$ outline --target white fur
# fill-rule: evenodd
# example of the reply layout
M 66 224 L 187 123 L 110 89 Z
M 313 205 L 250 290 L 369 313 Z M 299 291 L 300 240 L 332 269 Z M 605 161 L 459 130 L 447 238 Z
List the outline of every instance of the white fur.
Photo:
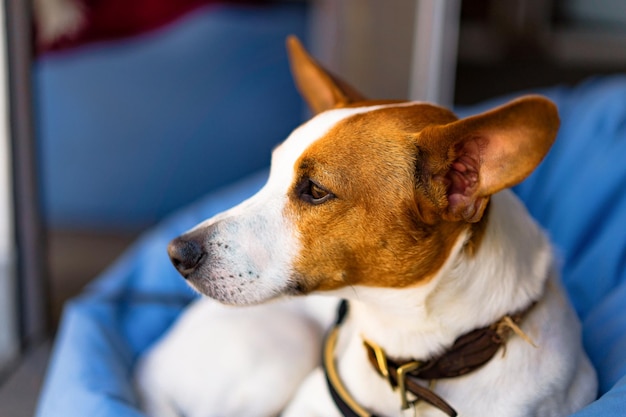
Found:
M 596 393 L 596 376 L 581 347 L 580 326 L 561 289 L 548 240 L 512 193 L 505 191 L 493 196 L 486 231 L 477 253 L 470 257 L 462 248 L 468 236 L 460 236 L 450 256 L 437 275 L 427 283 L 404 289 L 352 287 L 332 293 L 325 300 L 314 296 L 241 309 L 219 306 L 211 301 L 200 301 L 182 316 L 171 332 L 142 359 L 136 379 L 147 411 L 154 417 L 178 415 L 195 416 L 275 416 L 301 385 L 282 417 L 340 416 L 330 398 L 324 377 L 317 365 L 323 329 L 331 323 L 337 296 L 350 299 L 350 314 L 341 329 L 336 358 L 341 379 L 358 402 L 374 412 L 387 416 L 412 415 L 413 410 L 401 413 L 399 397 L 368 363 L 362 344 L 362 336 L 381 345 L 391 357 L 426 358 L 442 351 L 464 332 L 486 325 L 539 300 L 520 327 L 538 345 L 537 349 L 514 335 L 507 344 L 505 356 L 498 354 L 486 366 L 463 377 L 439 381 L 435 390 L 463 416 L 564 416 L 593 400 Z M 287 289 L 291 264 L 300 247 L 296 227 L 285 220 L 281 213 L 293 182 L 294 163 L 309 146 L 343 118 L 381 106 L 327 111 L 299 128 L 274 152 L 270 177 L 266 186 L 256 195 L 240 205 L 197 226 L 193 232 L 206 234 L 215 251 L 210 267 L 202 272 L 212 279 L 194 283 L 196 288 L 226 303 L 251 304 L 275 298 Z M 426 404 L 419 404 L 416 410 L 420 416 L 442 416 L 440 411 Z M 233 277 L 220 285 L 219 274 L 228 274 Z M 246 281 L 247 272 L 259 278 Z
M 478 253 L 472 258 L 460 250 L 465 236 L 459 239 L 453 254 L 435 278 L 426 285 L 407 289 L 380 289 L 356 287 L 340 291 L 339 296 L 350 299 L 350 314 L 341 330 L 337 359 L 339 372 L 345 384 L 359 403 L 378 414 L 388 416 L 402 415 L 399 410 L 399 397 L 369 364 L 362 345 L 362 337 L 380 344 L 391 357 L 428 358 L 450 345 L 461 334 L 496 321 L 505 314 L 520 310 L 535 300 L 540 300 L 520 327 L 539 347 L 533 347 L 519 337 L 512 337 L 507 344 L 505 356 L 498 355 L 482 368 L 463 377 L 438 381 L 436 391 L 464 416 L 566 416 L 593 400 L 596 394 L 595 374 L 581 346 L 580 329 L 576 316 L 562 292 L 553 264 L 551 249 L 546 238 L 511 192 L 505 191 L 493 196 L 488 227 Z M 309 377 L 283 416 L 340 416 L 328 394 L 323 374 L 317 371 Z M 441 412 L 428 405 L 418 405 L 419 416 L 441 416 Z
M 319 348 L 324 329 L 332 320 L 336 303 L 332 299 L 312 296 L 306 299 L 278 301 L 256 306 L 240 307 L 226 306 L 208 298 L 199 299 L 190 306 L 168 333 L 141 358 L 135 371 L 137 391 L 146 415 L 162 417 L 244 416 L 248 417 L 277 415 L 294 393 L 300 382 L 318 364 Z M 326 313 L 314 320 L 308 309 Z
M 296 129 L 273 153 L 270 174 L 267 184 L 256 194 L 239 205 L 196 226 L 192 231 L 203 232 L 206 244 L 211 246 L 210 262 L 203 266 L 205 279 L 199 282 L 189 282 L 195 289 L 222 302 L 241 305 L 258 303 L 280 296 L 287 290 L 289 283 L 288 277 L 294 260 L 300 248 L 296 227 L 288 223 L 283 215 L 283 210 L 287 200 L 287 194 L 294 181 L 294 162 L 311 144 L 324 135 L 341 120 L 353 115 L 385 107 L 412 105 L 416 103 L 397 104 L 332 110 L 321 114 Z M 228 278 L 228 286 L 223 282 Z

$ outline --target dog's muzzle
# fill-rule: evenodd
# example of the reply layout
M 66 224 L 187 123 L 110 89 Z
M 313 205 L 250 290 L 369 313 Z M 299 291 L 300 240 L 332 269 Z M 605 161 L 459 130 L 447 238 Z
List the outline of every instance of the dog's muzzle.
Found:
M 196 270 L 199 268 L 206 256 L 201 243 L 193 238 L 181 236 L 171 241 L 168 246 L 168 254 L 174 266 L 182 276 L 186 279 Z

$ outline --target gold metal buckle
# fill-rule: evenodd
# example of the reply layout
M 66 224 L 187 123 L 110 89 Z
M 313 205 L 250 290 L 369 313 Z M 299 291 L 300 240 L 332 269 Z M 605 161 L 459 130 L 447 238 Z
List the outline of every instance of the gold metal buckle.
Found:
M 407 396 L 405 379 L 406 381 L 406 375 L 421 366 L 421 362 L 417 361 L 409 362 L 397 368 L 397 386 L 392 382 L 385 353 L 381 347 L 363 337 L 363 343 L 373 350 L 380 372 L 384 378 L 386 378 L 391 387 L 394 391 L 398 389 L 400 394 L 402 411 L 409 408 L 409 402 Z
M 387 359 L 384 351 L 381 347 L 374 343 L 364 338 L 363 339 L 363 343 L 374 351 L 375 356 L 380 372 L 384 378 L 386 378 L 390 385 L 393 390 L 395 390 L 395 387 L 391 380 L 391 379 L 388 367 Z
M 407 398 L 406 388 L 406 384 L 405 382 L 407 374 L 418 368 L 422 364 L 418 361 L 413 361 L 405 364 L 397 368 L 397 381 L 401 399 L 401 409 L 405 410 L 409 408 L 409 402 Z

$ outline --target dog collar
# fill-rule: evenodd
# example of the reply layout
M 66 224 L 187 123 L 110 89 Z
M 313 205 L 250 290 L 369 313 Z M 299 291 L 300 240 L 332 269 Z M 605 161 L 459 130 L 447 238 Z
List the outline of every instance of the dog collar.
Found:
M 358 404 L 350 395 L 342 383 L 337 371 L 334 358 L 334 352 L 339 332 L 339 328 L 344 320 L 348 310 L 348 304 L 346 300 L 341 300 L 337 314 L 336 322 L 327 335 L 324 345 L 322 363 L 325 375 L 331 396 L 344 417 L 378 417 L 369 412 Z
M 433 381 L 444 378 L 450 378 L 464 375 L 479 368 L 488 362 L 505 343 L 512 331 L 534 345 L 518 326 L 535 304 L 533 301 L 526 309 L 511 315 L 507 315 L 489 326 L 471 331 L 457 338 L 451 347 L 441 355 L 426 361 L 407 360 L 409 361 L 389 359 L 381 347 L 370 341 L 364 340 L 364 344 L 369 361 L 378 373 L 389 381 L 391 388 L 400 392 L 403 410 L 422 400 L 441 410 L 450 417 L 454 417 L 458 414 L 446 401 L 433 392 Z M 342 300 L 339 306 L 336 322 L 326 337 L 323 352 L 323 367 L 331 396 L 344 417 L 376 417 L 361 406 L 352 398 L 340 380 L 335 364 L 334 353 L 340 327 L 348 313 L 348 304 L 346 300 Z M 407 397 L 407 390 L 416 396 L 417 400 L 410 402 Z M 429 388 L 422 385 L 415 380 L 431 381 Z

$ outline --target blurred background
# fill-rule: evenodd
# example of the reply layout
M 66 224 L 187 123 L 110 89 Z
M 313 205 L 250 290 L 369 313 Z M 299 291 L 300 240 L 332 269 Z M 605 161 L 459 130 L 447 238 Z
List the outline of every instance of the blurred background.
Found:
M 65 0 L 6 1 L 1 17 L 6 31 L 2 34 L 3 82 L 0 92 L 0 147 L 0 319 L 0 417 L 32 416 L 55 330 L 64 302 L 78 293 L 130 245 L 140 233 L 196 199 L 267 166 L 272 148 L 306 117 L 306 110 L 295 90 L 289 72 L 283 39 L 289 34 L 297 34 L 321 62 L 369 97 L 429 100 L 450 106 L 471 104 L 498 95 L 545 86 L 577 83 L 588 77 L 626 71 L 626 2 L 617 0 Z

